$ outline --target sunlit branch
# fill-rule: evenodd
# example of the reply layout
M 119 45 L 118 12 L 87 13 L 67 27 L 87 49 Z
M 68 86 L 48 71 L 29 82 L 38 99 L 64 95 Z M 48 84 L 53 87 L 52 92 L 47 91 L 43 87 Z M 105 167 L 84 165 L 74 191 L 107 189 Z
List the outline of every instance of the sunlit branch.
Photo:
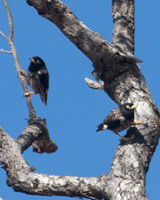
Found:
M 48 129 L 47 129 L 45 120 L 43 120 L 37 116 L 35 112 L 31 101 L 31 97 L 30 96 L 26 96 L 26 100 L 29 111 L 29 117 L 28 124 L 30 124 L 26 127 L 29 127 L 34 124 L 36 124 L 34 128 L 29 130 L 28 132 L 23 132 L 16 140 L 20 147 L 23 153 L 24 149 L 25 151 L 32 143 L 33 149 L 33 150 L 39 153 L 45 153 L 43 152 L 50 153 L 54 152 L 58 149 L 56 145 L 49 137 Z M 27 85 L 25 77 L 22 73 L 22 71 L 18 58 L 16 49 L 13 40 L 13 35 L 14 31 L 13 27 L 13 21 L 12 17 L 8 4 L 6 0 L 2 0 L 5 6 L 8 17 L 9 25 L 9 34 L 8 38 L 1 30 L 0 33 L 8 42 L 11 49 L 11 51 L 7 51 L 2 48 L 1 47 L 0 52 L 11 54 L 13 55 L 14 60 L 16 69 L 18 74 L 18 77 L 20 80 L 25 94 L 28 90 Z M 44 135 L 42 136 L 44 137 L 40 136 L 40 132 L 42 132 L 41 135 Z M 38 124 L 40 124 L 40 127 L 38 127 Z M 39 130 L 36 133 L 35 130 Z M 26 135 L 28 139 L 26 141 Z
M 104 82 L 103 81 L 101 82 L 94 81 L 88 78 L 84 78 L 85 81 L 90 88 L 95 89 L 104 90 Z
M 12 54 L 12 51 L 7 51 L 2 48 L 1 50 L 0 48 L 0 52 L 11 54 Z
M 7 40 L 8 40 L 7 36 L 1 31 L 0 30 L 0 34 Z
M 6 0 L 3 0 L 3 2 L 5 6 L 7 12 L 9 24 L 9 37 L 7 37 L 1 30 L 0 34 L 8 40 L 9 45 L 11 49 L 10 54 L 12 54 L 15 62 L 16 69 L 24 91 L 24 93 L 26 93 L 28 89 L 27 90 L 27 85 L 25 79 L 26 78 L 22 75 L 21 74 L 21 70 L 22 70 L 19 62 L 15 46 L 13 40 L 14 29 L 12 16 L 7 2 Z M 35 112 L 31 102 L 31 97 L 29 96 L 27 96 L 26 99 L 29 111 L 29 117 L 31 118 L 36 117 L 36 113 Z M 1 49 L 1 52 L 8 53 L 10 52 L 5 51 Z
M 7 12 L 9 24 L 9 39 L 13 39 L 13 23 L 12 16 L 10 10 L 8 6 L 8 4 L 6 0 L 3 0 L 3 2 L 5 6 Z

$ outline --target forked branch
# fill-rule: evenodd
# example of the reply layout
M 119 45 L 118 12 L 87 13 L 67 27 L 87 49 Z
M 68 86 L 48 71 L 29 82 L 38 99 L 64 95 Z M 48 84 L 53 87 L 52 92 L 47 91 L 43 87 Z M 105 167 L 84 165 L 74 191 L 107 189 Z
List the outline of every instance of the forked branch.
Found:
M 21 74 L 21 70 L 22 70 L 19 62 L 15 46 L 13 40 L 14 29 L 12 16 L 7 2 L 6 0 L 3 0 L 3 2 L 5 6 L 8 17 L 9 25 L 9 34 L 8 38 L 1 30 L 0 34 L 6 39 L 7 39 L 8 42 L 11 49 L 10 54 L 12 54 L 14 59 L 15 65 L 18 75 L 19 78 L 21 82 L 22 88 L 23 86 L 24 93 L 27 92 L 28 88 L 27 90 L 27 85 L 25 79 L 26 78 L 22 75 Z M 28 106 L 29 112 L 29 117 L 32 118 L 37 117 L 31 101 L 31 97 L 30 96 L 26 96 L 26 101 Z M 9 52 L 1 51 L 7 53 Z
M 55 143 L 51 140 L 50 140 L 45 120 L 43 120 L 38 117 L 37 116 L 32 104 L 30 96 L 26 96 L 26 100 L 29 111 L 29 117 L 28 126 L 17 139 L 17 141 L 20 146 L 21 152 L 22 152 L 28 148 L 32 143 L 33 147 L 33 150 L 39 153 L 48 152 L 46 153 L 51 153 L 57 151 L 57 147 Z M 6 51 L 2 49 L 1 48 L 0 52 L 11 54 L 12 54 L 14 59 L 15 64 L 19 79 L 20 79 L 24 92 L 25 94 L 28 90 L 27 85 L 25 78 L 22 74 L 21 72 L 22 70 L 19 62 L 18 57 L 15 46 L 13 40 L 14 29 L 12 16 L 7 2 L 6 0 L 2 0 L 5 6 L 8 17 L 9 25 L 9 34 L 8 38 L 1 30 L 0 33 L 8 42 L 11 49 L 11 51 Z
M 35 7 L 40 15 L 54 23 L 66 36 L 69 39 L 92 61 L 95 69 L 93 73 L 98 81 L 100 78 L 104 83 L 104 90 L 116 103 L 121 104 L 125 102 L 131 102 L 137 105 L 135 114 L 136 120 L 143 121 L 143 125 L 136 126 L 129 129 L 127 133 L 132 140 L 128 142 L 122 141 L 118 147 L 112 163 L 109 175 L 105 175 L 96 178 L 92 177 L 89 178 L 77 177 L 46 175 L 33 173 L 32 169 L 24 162 L 21 153 L 27 146 L 20 150 L 18 144 L 23 144 L 26 136 L 24 130 L 24 136 L 18 138 L 16 142 L 10 138 L 1 128 L 0 133 L 0 160 L 8 174 L 8 178 L 7 183 L 15 189 L 15 190 L 30 194 L 45 195 L 57 195 L 75 197 L 85 197 L 93 199 L 140 199 L 147 200 L 145 188 L 145 179 L 152 156 L 158 143 L 160 134 L 159 127 L 159 113 L 157 108 L 148 89 L 147 85 L 138 65 L 139 60 L 132 55 L 134 48 L 134 34 L 131 35 L 132 39 L 131 46 L 126 45 L 126 48 L 130 47 L 129 55 L 123 52 L 123 45 L 119 45 L 118 36 L 115 31 L 115 42 L 116 46 L 109 44 L 104 38 L 88 29 L 81 21 L 77 19 L 70 9 L 59 0 L 28 0 L 29 4 Z M 129 0 L 118 1 L 114 0 L 113 11 L 114 13 L 114 6 L 118 4 L 120 9 L 122 4 Z M 93 88 L 97 87 L 94 81 L 86 80 Z M 12 148 L 17 148 L 17 153 L 13 154 Z M 33 120 L 30 125 L 34 127 L 36 124 Z M 114 17 L 117 16 L 117 10 L 115 10 Z M 134 8 L 128 11 L 133 13 Z M 120 18 L 123 13 L 119 12 Z M 134 7 L 134 0 L 131 5 Z M 114 20 L 123 19 L 123 18 L 114 19 Z M 16 158 L 19 157 L 18 163 Z M 17 167 L 15 172 L 14 166 Z M 98 84 L 98 89 L 101 87 Z

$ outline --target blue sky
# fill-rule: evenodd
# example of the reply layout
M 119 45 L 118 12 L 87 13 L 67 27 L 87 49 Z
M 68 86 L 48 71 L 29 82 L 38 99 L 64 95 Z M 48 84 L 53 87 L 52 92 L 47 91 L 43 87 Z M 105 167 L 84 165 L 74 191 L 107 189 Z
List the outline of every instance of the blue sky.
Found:
M 27 5 L 26 1 L 19 0 L 15 1 L 8 1 L 12 13 L 14 24 L 14 41 L 21 66 L 26 72 L 29 64 L 29 58 L 33 56 L 40 56 L 45 62 L 50 75 L 50 86 L 48 96 L 48 103 L 47 107 L 43 105 L 38 95 L 34 96 L 32 101 L 38 116 L 46 118 L 50 136 L 55 141 L 58 146 L 58 151 L 53 154 L 46 154 L 40 155 L 32 152 L 30 147 L 23 155 L 30 165 L 36 168 L 36 172 L 50 174 L 61 175 L 84 176 L 97 176 L 108 173 L 116 149 L 119 143 L 119 139 L 116 135 L 109 131 L 96 133 L 96 127 L 112 109 L 118 106 L 103 91 L 99 91 L 88 88 L 84 81 L 85 77 L 93 78 L 91 73 L 93 69 L 91 61 L 70 42 L 59 30 L 55 25 L 38 15 L 35 9 Z M 135 55 L 144 61 L 139 65 L 145 77 L 153 97 L 158 107 L 160 107 L 160 97 L 159 93 L 160 89 L 159 79 L 160 69 L 160 61 L 159 57 L 160 53 L 160 27 L 159 23 L 160 15 L 159 9 L 160 5 L 160 0 L 153 1 L 155 2 L 142 0 L 135 3 L 136 8 L 135 13 Z M 17 138 L 27 124 L 28 111 L 23 94 L 22 88 L 16 72 L 13 59 L 11 55 L 0 53 L 0 72 L 1 76 L 0 83 L 1 89 L 0 108 L 1 112 L 0 125 L 12 138 Z M 99 33 L 111 43 L 113 27 L 111 8 L 112 2 L 103 0 L 99 1 L 93 0 L 65 0 L 64 3 L 69 6 L 78 18 L 92 30 Z M 160 165 L 160 147 L 158 146 L 153 158 L 147 175 L 146 186 L 148 196 L 150 200 L 159 200 L 160 196 L 159 193 L 160 177 L 159 173 Z M 5 184 L 6 178 L 5 170 L 0 169 L 0 196 L 5 200 L 16 200 L 21 199 L 26 200 L 69 199 L 66 197 L 49 197 L 33 196 L 15 192 Z M 0 29 L 6 34 L 8 34 L 8 23 L 6 13 L 1 0 L 0 3 Z M 6 40 L 0 36 L 0 47 L 9 50 L 9 48 Z

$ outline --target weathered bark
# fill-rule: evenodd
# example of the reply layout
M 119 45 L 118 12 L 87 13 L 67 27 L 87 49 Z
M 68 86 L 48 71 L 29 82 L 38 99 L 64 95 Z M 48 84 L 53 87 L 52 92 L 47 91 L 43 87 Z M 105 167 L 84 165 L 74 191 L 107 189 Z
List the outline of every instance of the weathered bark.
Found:
M 57 147 L 55 143 L 49 138 L 49 134 L 47 129 L 45 120 L 43 120 L 37 116 L 31 101 L 31 97 L 29 96 L 25 96 L 26 98 L 26 102 L 28 107 L 29 113 L 29 118 L 28 122 L 29 126 L 27 126 L 21 135 L 16 140 L 19 144 L 22 152 L 25 150 L 32 144 L 33 148 L 33 150 L 37 152 L 38 153 L 44 153 L 44 152 L 48 153 L 52 153 L 56 151 Z M 0 33 L 7 41 L 11 49 L 9 52 L 13 57 L 15 62 L 15 66 L 18 74 L 18 77 L 20 80 L 24 93 L 28 92 L 28 90 L 26 80 L 24 73 L 22 75 L 22 70 L 19 62 L 18 57 L 15 46 L 13 40 L 14 31 L 13 26 L 13 21 L 11 13 L 8 4 L 6 0 L 3 0 L 4 6 L 5 6 L 8 17 L 9 27 L 9 34 L 7 37 L 1 30 Z M 9 53 L 6 51 L 1 51 L 7 53 Z
M 115 25 L 113 37 L 113 45 L 109 44 L 104 38 L 88 29 L 82 22 L 78 20 L 68 7 L 58 0 L 28 0 L 29 4 L 35 7 L 40 15 L 54 23 L 66 36 L 73 43 L 93 62 L 94 70 L 93 75 L 97 80 L 101 79 L 105 83 L 94 86 L 92 82 L 91 87 L 103 88 L 106 93 L 119 105 L 125 102 L 131 102 L 137 105 L 136 112 L 136 120 L 144 121 L 142 125 L 132 127 L 127 132 L 127 136 L 132 138 L 130 142 L 122 141 L 119 145 L 115 154 L 111 168 L 110 173 L 96 178 L 92 177 L 87 178 L 81 177 L 76 177 L 48 175 L 33 173 L 30 167 L 26 164 L 21 156 L 19 144 L 13 140 L 1 129 L 0 134 L 0 161 L 4 164 L 4 168 L 8 173 L 8 178 L 7 183 L 17 191 L 33 194 L 50 196 L 53 195 L 58 195 L 74 197 L 85 197 L 93 199 L 142 199 L 147 199 L 145 188 L 145 179 L 151 159 L 157 145 L 160 134 L 159 127 L 159 113 L 149 91 L 144 78 L 137 63 L 141 61 L 133 56 L 134 50 L 134 1 L 124 0 L 123 1 L 113 0 L 113 16 Z
M 38 118 L 33 118 L 29 120 L 28 119 L 28 124 L 29 124 L 23 131 L 21 135 L 16 139 L 16 141 L 20 146 L 21 153 L 23 153 L 28 147 L 32 145 L 34 153 L 35 152 L 40 153 L 44 153 L 44 152 L 48 153 L 52 153 L 56 151 L 57 149 L 57 145 L 49 138 L 48 129 L 47 129 L 45 120 L 41 120 L 43 119 L 36 117 Z
M 121 51 L 126 53 L 127 54 L 134 54 L 134 29 L 135 31 L 134 22 L 134 0 L 113 0 L 112 7 L 113 20 L 115 27 L 113 32 L 113 36 L 112 40 L 114 45 Z
M 33 170 L 26 162 L 22 157 L 20 147 L 18 143 L 9 136 L 5 132 L 1 127 L 0 129 L 0 160 L 4 169 L 8 172 L 8 176 L 7 183 L 10 187 L 11 185 L 15 191 L 19 191 L 24 192 L 29 194 L 33 194 L 49 196 L 54 195 L 68 196 L 72 197 L 75 196 L 79 197 L 79 196 L 91 198 L 95 196 L 100 198 L 101 200 L 102 196 L 100 180 L 102 178 L 89 178 L 77 177 L 73 177 L 65 176 L 67 177 L 59 176 L 49 175 L 34 173 L 31 171 Z
M 117 63 L 120 61 L 122 62 L 126 61 L 131 62 L 141 62 L 141 60 L 133 56 L 132 54 L 128 55 L 125 54 L 121 51 L 115 46 L 113 46 L 110 44 L 102 37 L 97 33 L 94 33 L 79 20 L 76 17 L 68 7 L 64 4 L 58 0 L 50 1 L 38 0 L 40 1 L 34 1 L 28 0 L 29 4 L 35 7 L 40 15 L 54 23 L 64 34 L 67 38 L 77 46 L 92 62 L 95 69 L 94 70 L 93 74 L 96 78 L 98 80 L 101 73 L 103 72 L 104 68 L 105 68 L 109 67 L 112 62 Z

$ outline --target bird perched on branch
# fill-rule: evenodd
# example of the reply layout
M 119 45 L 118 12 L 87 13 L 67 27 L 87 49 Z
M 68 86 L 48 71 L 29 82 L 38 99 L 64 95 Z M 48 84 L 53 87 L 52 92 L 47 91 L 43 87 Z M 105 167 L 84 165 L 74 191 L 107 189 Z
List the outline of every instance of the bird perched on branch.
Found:
M 31 58 L 30 59 L 31 62 L 28 69 L 26 78 L 27 80 L 27 84 L 31 86 L 31 88 L 35 91 L 33 92 L 28 91 L 28 92 L 24 94 L 27 96 L 33 94 L 39 94 L 43 103 L 46 105 L 47 105 L 47 95 L 49 87 L 49 74 L 47 70 L 46 66 L 43 60 L 39 57 L 36 56 Z
M 120 132 L 132 126 L 133 124 L 136 125 L 142 124 L 142 122 L 140 121 L 134 121 L 134 111 L 136 106 L 134 104 L 130 103 L 126 103 L 121 105 L 117 108 L 113 109 L 110 113 L 104 120 L 99 126 L 98 124 L 98 130 L 97 128 L 96 132 L 109 129 L 110 130 L 114 132 L 116 134 L 121 137 L 121 139 L 128 141 L 131 139 L 129 138 L 120 136 L 118 132 Z

